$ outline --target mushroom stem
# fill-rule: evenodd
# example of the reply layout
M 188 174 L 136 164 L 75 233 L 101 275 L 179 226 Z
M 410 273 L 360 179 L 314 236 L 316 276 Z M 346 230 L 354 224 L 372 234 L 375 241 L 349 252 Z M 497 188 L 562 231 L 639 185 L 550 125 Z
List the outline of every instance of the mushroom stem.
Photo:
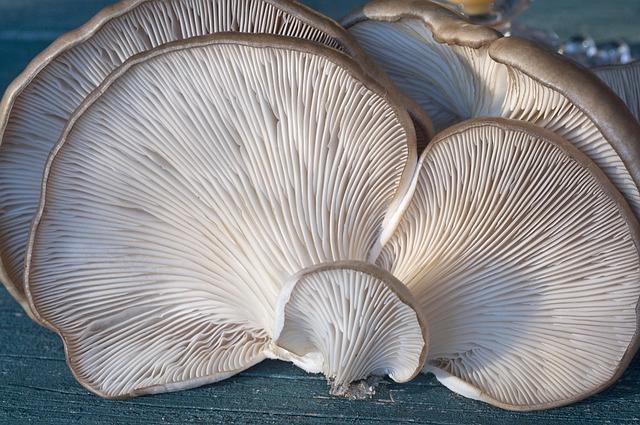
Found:
M 388 375 L 396 382 L 405 382 L 412 379 L 422 367 L 427 351 L 427 336 L 425 323 L 415 308 L 413 298 L 404 285 L 388 273 L 370 264 L 351 262 L 320 265 L 304 271 L 294 276 L 281 292 L 278 301 L 276 321 L 274 328 L 274 355 L 283 360 L 290 361 L 310 373 L 324 373 L 331 386 L 331 394 L 356 398 L 363 398 L 373 393 L 377 381 L 366 378 Z

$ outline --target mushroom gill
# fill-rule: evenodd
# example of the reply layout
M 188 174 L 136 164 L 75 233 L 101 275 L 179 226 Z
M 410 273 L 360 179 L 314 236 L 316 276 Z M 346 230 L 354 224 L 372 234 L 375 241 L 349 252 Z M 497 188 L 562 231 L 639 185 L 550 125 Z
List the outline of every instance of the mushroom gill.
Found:
M 493 116 L 526 121 L 554 132 L 574 145 L 593 160 L 625 196 L 636 214 L 640 218 L 640 125 L 627 110 L 618 97 L 590 72 L 564 58 L 530 42 L 516 37 L 503 37 L 492 29 L 472 24 L 463 17 L 448 9 L 427 0 L 375 0 L 345 18 L 343 24 L 402 91 L 414 99 L 432 118 L 436 131 L 466 119 L 484 116 Z
M 58 140 L 65 125 L 78 106 L 113 71 L 131 57 L 169 43 L 204 35 L 230 31 L 246 33 L 283 35 L 314 41 L 342 51 L 352 57 L 365 71 L 375 74 L 378 81 L 387 82 L 346 31 L 333 21 L 294 1 L 284 0 L 125 0 L 104 10 L 81 28 L 63 36 L 38 56 L 7 90 L 0 106 L 0 229 L 0 279 L 16 299 L 30 313 L 24 294 L 23 271 L 29 227 L 37 208 L 40 197 L 43 170 L 50 151 Z M 417 127 L 423 144 L 430 134 L 430 124 L 425 114 L 413 105 L 412 117 L 422 124 Z M 392 87 L 386 87 L 387 97 L 401 97 Z
M 379 240 L 386 212 L 400 202 L 396 192 L 412 175 L 415 159 L 415 138 L 409 115 L 386 98 L 386 89 L 362 73 L 359 65 L 334 49 L 288 37 L 229 33 L 192 39 L 159 48 L 126 63 L 89 96 L 72 117 L 47 165 L 42 199 L 31 234 L 26 267 L 26 290 L 35 315 L 64 338 L 70 365 L 81 384 L 104 397 L 121 397 L 182 388 L 220 380 L 253 364 L 267 356 L 277 297 L 288 276 L 315 264 L 344 260 L 366 261 Z
M 395 382 L 407 382 L 421 371 L 427 351 L 428 340 L 426 324 L 415 308 L 413 297 L 402 283 L 386 272 L 370 264 L 350 262 L 320 265 L 296 274 L 282 291 L 278 301 L 277 320 L 274 329 L 274 341 L 278 349 L 285 350 L 278 357 L 290 360 L 309 373 L 323 373 L 331 383 L 332 394 L 360 398 L 368 395 L 369 385 L 362 390 L 359 382 L 372 376 L 389 375 Z
M 595 74 L 611 88 L 623 101 L 638 121 L 640 121 L 640 61 L 627 64 L 614 65 L 598 67 L 593 70 Z
M 602 172 L 576 148 L 551 132 L 517 121 L 487 118 L 467 121 L 440 134 L 422 154 L 410 197 L 393 234 L 376 262 L 409 287 L 429 325 L 430 345 L 425 372 L 433 372 L 444 385 L 463 395 L 507 409 L 520 410 L 544 409 L 575 402 L 607 387 L 621 375 L 638 348 L 638 301 L 640 294 L 639 226 L 627 203 Z

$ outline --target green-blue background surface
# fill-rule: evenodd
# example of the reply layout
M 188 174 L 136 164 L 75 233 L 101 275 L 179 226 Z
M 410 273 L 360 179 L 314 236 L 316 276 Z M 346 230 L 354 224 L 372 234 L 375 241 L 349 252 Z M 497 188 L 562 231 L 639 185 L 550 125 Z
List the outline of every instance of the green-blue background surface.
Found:
M 524 413 L 505 412 L 451 393 L 431 377 L 421 376 L 411 383 L 399 385 L 385 381 L 370 401 L 351 401 L 329 396 L 324 377 L 307 374 L 286 363 L 267 361 L 227 381 L 193 390 L 118 402 L 102 400 L 77 385 L 66 366 L 61 344 L 56 336 L 31 322 L 0 286 L 0 425 L 27 424 L 144 424 L 239 423 L 374 423 L 487 424 L 623 424 L 640 423 L 640 361 L 636 359 L 620 382 L 601 394 L 573 406 L 544 412 Z M 102 0 L 0 0 L 0 86 L 1 92 L 32 57 L 61 33 L 80 25 L 110 1 Z M 563 38 L 584 31 L 598 39 L 623 37 L 632 42 L 640 43 L 640 0 L 538 0 L 522 18 L 525 22 L 555 30 Z M 337 19 L 361 1 L 357 0 L 310 0 L 306 2 Z

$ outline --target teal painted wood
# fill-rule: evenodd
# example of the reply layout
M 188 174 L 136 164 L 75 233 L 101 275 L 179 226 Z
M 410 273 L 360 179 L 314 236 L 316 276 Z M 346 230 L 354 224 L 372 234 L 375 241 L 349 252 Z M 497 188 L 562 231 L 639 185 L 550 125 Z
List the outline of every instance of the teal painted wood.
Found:
M 640 422 L 640 359 L 636 359 L 622 379 L 608 390 L 576 405 L 544 412 L 520 413 L 507 412 L 455 395 L 437 383 L 433 377 L 421 376 L 409 383 L 400 385 L 385 381 L 371 400 L 353 401 L 329 396 L 326 382 L 321 376 L 309 375 L 290 365 L 281 362 L 267 361 L 227 381 L 188 391 L 139 398 L 127 401 L 107 401 L 94 396 L 75 382 L 65 363 L 62 345 L 56 335 L 30 321 L 2 287 L 0 291 L 0 425 L 41 424 L 148 424 L 250 423 L 269 424 L 289 423 L 312 424 L 418 423 L 447 425 L 482 424 L 565 424 L 569 425 L 612 424 L 635 424 Z M 108 2 L 103 0 L 0 0 L 0 92 L 36 53 L 44 48 L 58 34 L 81 24 Z M 314 5 L 335 16 L 350 8 L 357 1 L 341 0 L 313 0 Z M 640 1 L 628 1 L 640 7 Z
M 226 381 L 187 391 L 139 398 L 126 401 L 107 401 L 93 395 L 77 384 L 66 366 L 61 343 L 55 334 L 37 325 L 21 313 L 17 305 L 4 290 L 0 290 L 0 424 L 12 425 L 25 424 L 186 424 L 226 422 L 272 424 L 286 423 L 317 424 L 421 423 L 446 425 L 483 424 L 564 424 L 568 425 L 611 424 L 637 424 L 640 420 L 640 361 L 636 360 L 621 380 L 610 389 L 576 405 L 544 412 L 520 413 L 506 412 L 456 395 L 437 383 L 432 377 L 421 376 L 409 383 L 399 385 L 385 380 L 371 400 L 355 401 L 329 396 L 325 380 L 320 375 L 310 375 L 284 362 L 267 361 Z
M 633 43 L 640 43 L 640 0 L 618 0 L 614 1 L 594 0 L 534 0 L 532 7 L 523 14 L 520 21 L 558 32 L 563 40 L 574 34 L 584 32 L 598 39 L 624 38 Z M 117 0 L 0 0 L 0 39 L 11 36 L 10 32 L 19 31 L 21 36 L 31 37 L 50 38 L 61 31 L 76 27 L 89 18 L 102 7 Z M 303 0 L 302 2 L 338 19 L 366 0 Z

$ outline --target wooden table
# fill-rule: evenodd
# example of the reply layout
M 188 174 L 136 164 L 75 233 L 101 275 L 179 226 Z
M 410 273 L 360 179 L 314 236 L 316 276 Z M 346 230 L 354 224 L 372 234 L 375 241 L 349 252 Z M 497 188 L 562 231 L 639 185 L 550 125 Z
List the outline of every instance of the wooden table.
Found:
M 640 358 L 634 361 L 622 380 L 605 392 L 572 406 L 544 412 L 524 413 L 511 413 L 460 397 L 438 384 L 434 377 L 420 376 L 411 383 L 399 385 L 384 380 L 375 396 L 365 401 L 353 401 L 329 396 L 323 376 L 309 375 L 287 363 L 267 361 L 227 381 L 184 392 L 139 398 L 128 401 L 106 401 L 91 394 L 75 382 L 65 363 L 62 346 L 57 336 L 33 323 L 25 316 L 4 289 L 0 287 L 0 425 L 36 424 L 137 424 L 248 423 L 327 423 L 332 424 L 355 423 L 421 423 L 457 425 L 462 424 L 572 424 L 577 425 L 600 424 L 628 424 L 640 422 Z M 0 88 L 4 88 L 33 56 L 61 32 L 78 26 L 108 2 L 101 0 L 0 0 Z M 355 3 L 342 0 L 315 0 L 315 4 L 329 13 L 339 14 Z M 640 11 L 640 1 L 619 1 L 632 11 Z M 585 6 L 612 3 L 580 0 Z M 574 0 L 550 2 L 561 8 Z M 610 31 L 616 29 L 602 22 L 600 26 Z

